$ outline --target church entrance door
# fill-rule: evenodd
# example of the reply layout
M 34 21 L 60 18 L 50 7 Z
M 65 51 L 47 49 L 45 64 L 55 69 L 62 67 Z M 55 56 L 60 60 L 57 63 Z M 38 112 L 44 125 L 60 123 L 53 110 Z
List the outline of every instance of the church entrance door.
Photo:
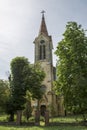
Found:
M 41 116 L 45 116 L 46 106 L 47 105 L 41 105 L 40 109 L 41 115 Z

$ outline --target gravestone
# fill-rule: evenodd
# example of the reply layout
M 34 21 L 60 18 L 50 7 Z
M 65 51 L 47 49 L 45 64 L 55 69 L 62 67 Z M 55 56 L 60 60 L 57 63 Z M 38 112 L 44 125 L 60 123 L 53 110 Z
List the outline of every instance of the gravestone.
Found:
M 40 124 L 40 111 L 36 110 L 38 111 L 35 111 L 35 125 L 39 126 Z
M 46 110 L 45 113 L 45 126 L 48 126 L 49 124 L 49 111 Z
M 16 121 L 17 125 L 18 125 L 22 124 L 21 123 L 22 112 L 23 111 L 19 110 L 17 112 L 17 123 Z

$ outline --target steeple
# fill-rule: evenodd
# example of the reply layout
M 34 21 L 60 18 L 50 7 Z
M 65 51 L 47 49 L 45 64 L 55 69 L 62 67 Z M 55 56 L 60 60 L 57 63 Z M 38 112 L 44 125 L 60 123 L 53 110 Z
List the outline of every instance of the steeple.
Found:
M 52 50 L 53 48 L 52 39 L 50 35 L 48 33 L 45 21 L 45 19 L 44 15 L 45 11 L 40 12 L 42 13 L 42 17 L 40 29 L 38 36 L 36 37 L 34 41 L 35 47 L 35 62 L 40 61 L 52 63 Z
M 48 36 L 48 33 L 45 21 L 45 19 L 44 15 L 45 11 L 40 12 L 42 13 L 42 19 L 40 28 L 39 32 L 39 36 L 41 34 L 46 34 L 44 35 Z

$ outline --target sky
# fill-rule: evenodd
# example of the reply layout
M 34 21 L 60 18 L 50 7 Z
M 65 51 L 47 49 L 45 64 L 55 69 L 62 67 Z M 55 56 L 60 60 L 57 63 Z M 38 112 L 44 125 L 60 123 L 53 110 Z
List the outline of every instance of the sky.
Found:
M 61 35 L 64 33 L 67 22 L 72 21 L 74 21 L 78 23 L 79 24 L 81 24 L 84 29 L 87 29 L 87 0 L 0 0 L 0 79 L 8 79 L 8 77 L 10 70 L 10 66 L 11 60 L 17 56 L 22 56 L 27 57 L 30 63 L 34 63 L 34 46 L 33 42 L 35 38 L 36 37 L 37 37 L 39 32 L 41 21 L 42 16 L 41 11 L 44 10 L 45 10 L 45 19 L 49 35 L 53 36 L 52 37 L 54 49 L 53 50 L 53 63 L 55 67 L 57 59 L 57 58 L 54 53 L 58 44 L 58 42 L 62 40 L 63 36 Z

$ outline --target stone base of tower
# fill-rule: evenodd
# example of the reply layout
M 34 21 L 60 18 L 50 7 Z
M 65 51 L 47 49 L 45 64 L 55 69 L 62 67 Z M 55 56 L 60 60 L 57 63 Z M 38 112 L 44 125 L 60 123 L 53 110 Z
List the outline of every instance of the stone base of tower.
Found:
M 57 116 L 64 116 L 64 111 L 63 98 L 61 97 L 57 97 L 54 93 L 52 96 L 52 103 L 51 101 L 48 107 L 50 114 L 50 116 L 54 116 L 52 117 Z
M 38 101 L 36 100 L 37 101 L 32 101 L 33 110 L 33 114 L 32 112 L 33 116 L 35 112 L 37 109 L 40 111 L 40 116 L 44 116 L 43 117 L 45 116 L 45 112 L 48 111 L 49 111 L 49 116 L 51 117 L 60 116 L 64 116 L 65 115 L 64 111 L 63 98 L 64 97 L 57 97 L 56 95 L 52 95 L 50 92 L 50 94 L 46 96 L 47 95 L 43 96 L 43 98 L 42 99 Z

